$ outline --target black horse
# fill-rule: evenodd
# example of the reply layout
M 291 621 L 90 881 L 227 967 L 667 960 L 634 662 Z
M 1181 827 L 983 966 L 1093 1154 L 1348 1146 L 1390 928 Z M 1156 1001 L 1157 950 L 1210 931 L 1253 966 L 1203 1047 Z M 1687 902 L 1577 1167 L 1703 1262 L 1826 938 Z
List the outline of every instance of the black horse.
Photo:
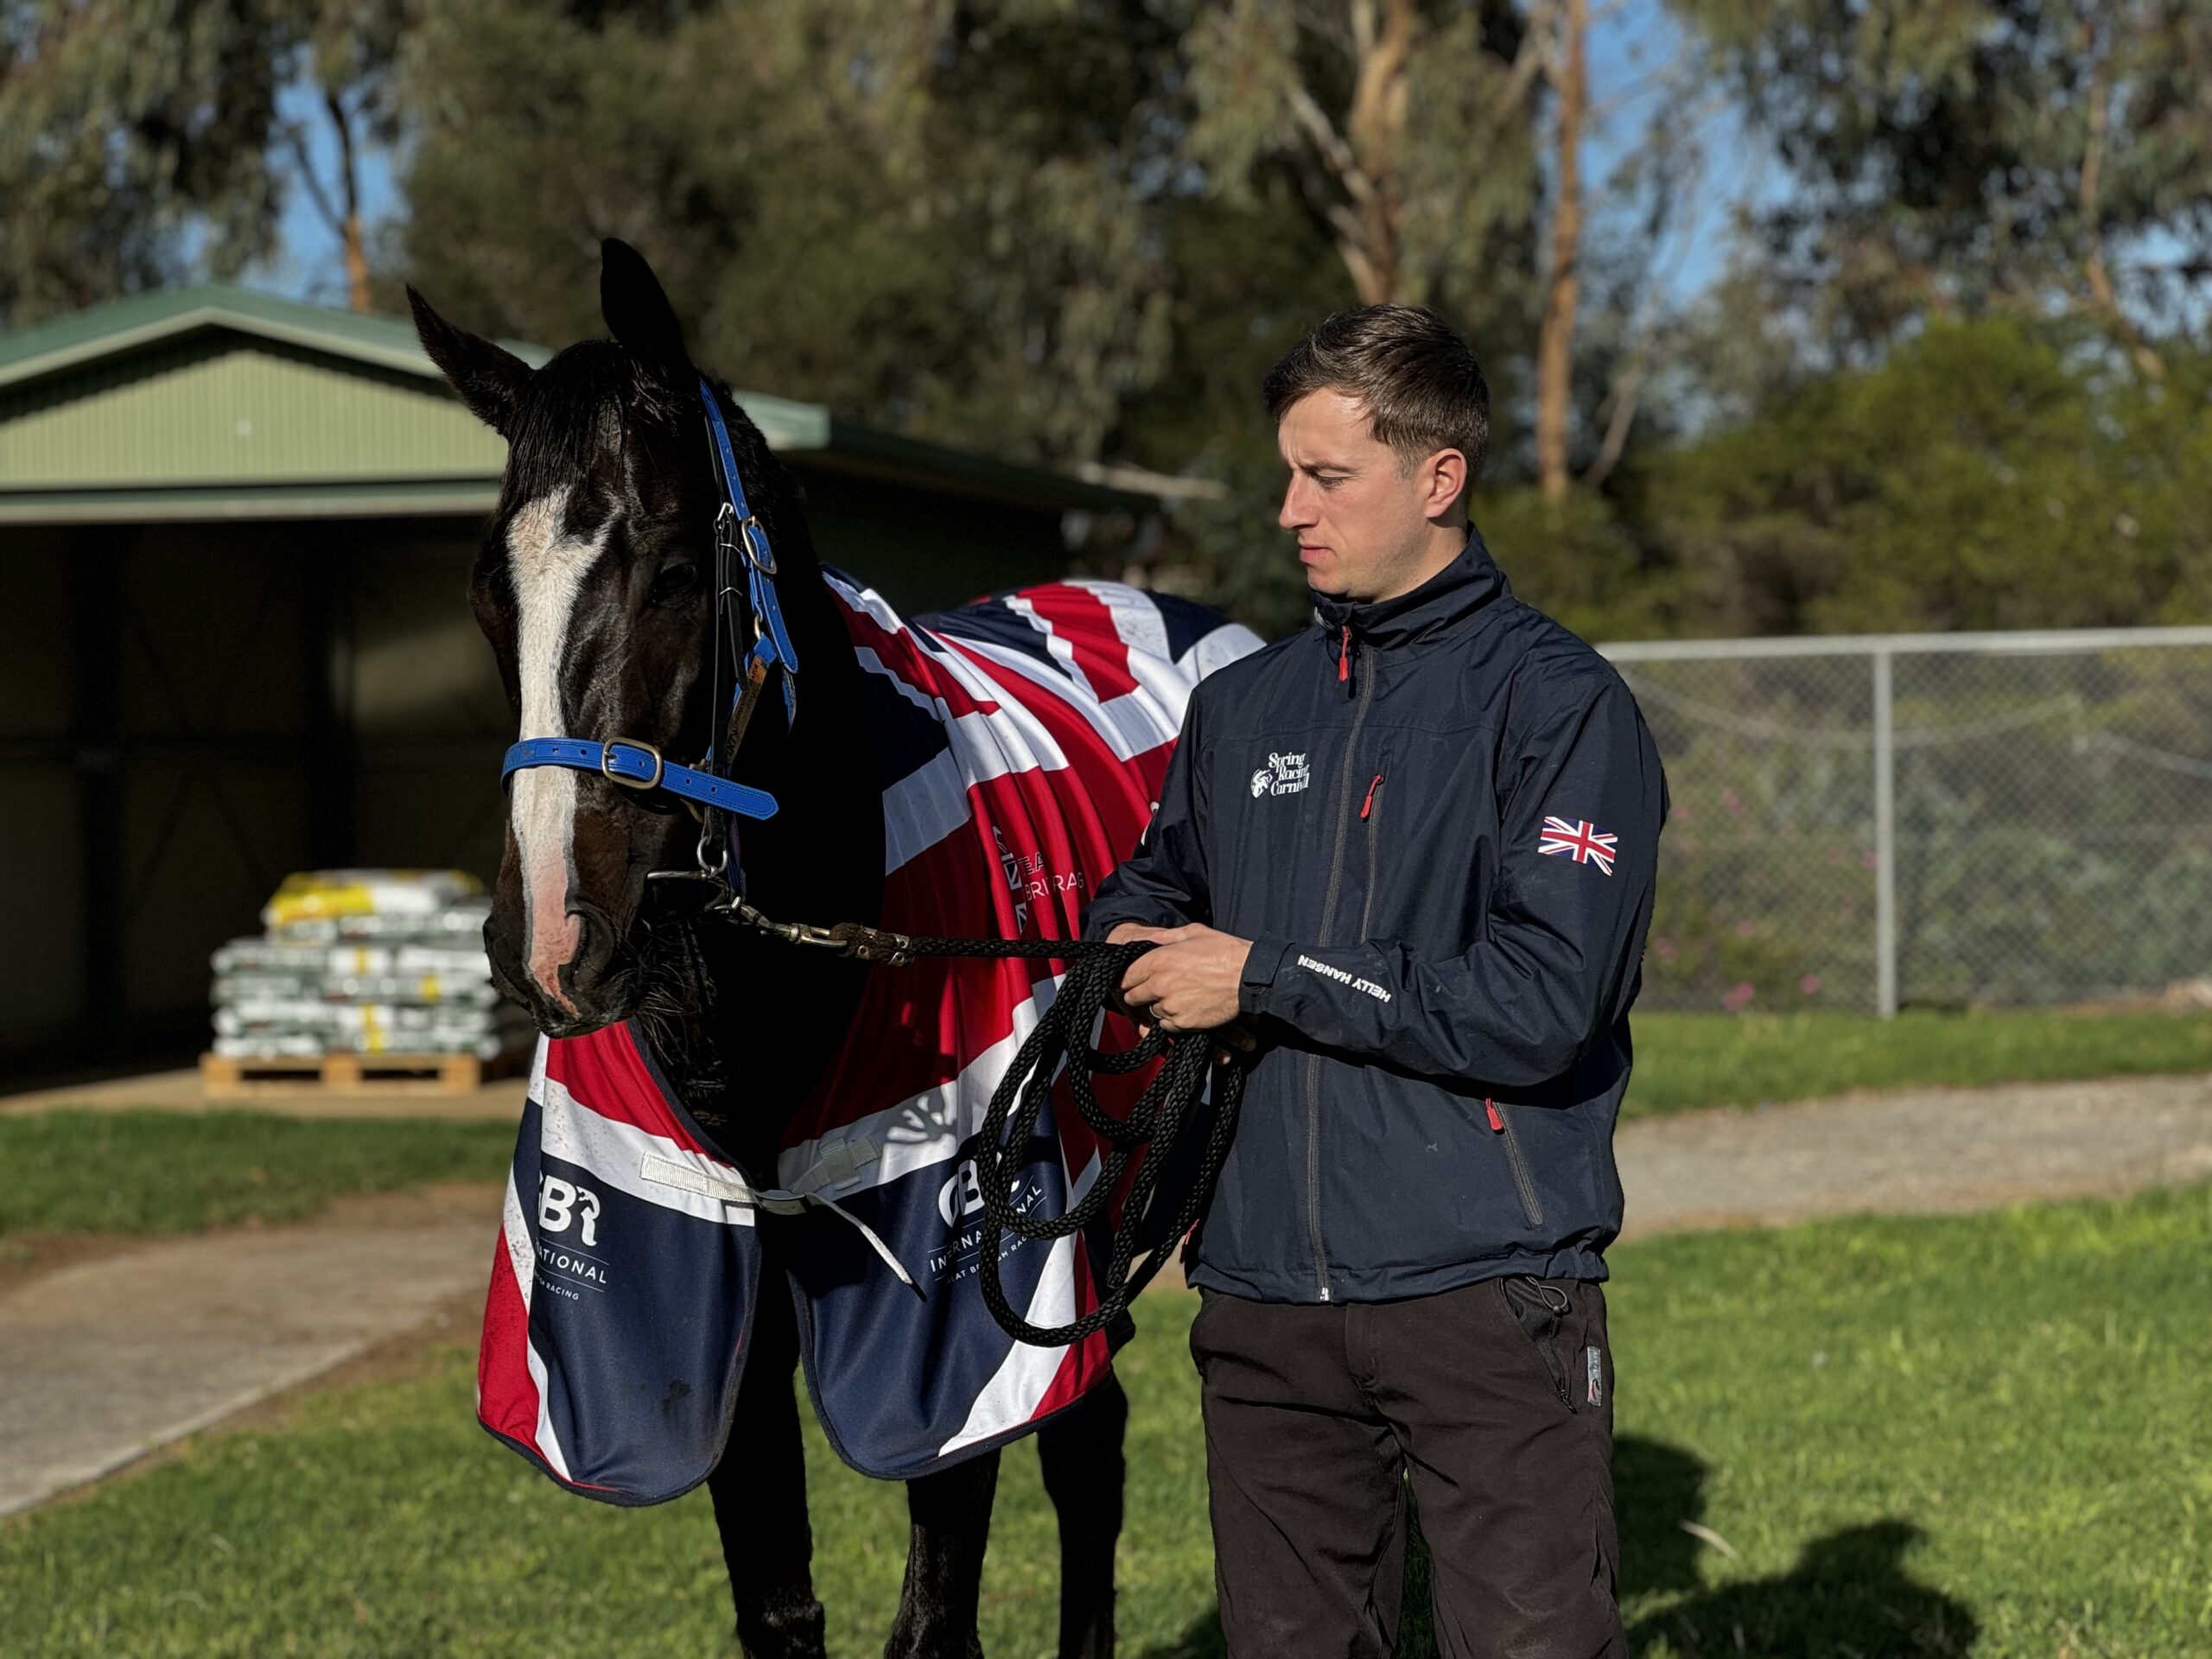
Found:
M 510 442 L 500 499 L 471 580 L 471 605 L 494 651 L 524 735 L 641 739 L 685 761 L 709 752 L 716 486 L 699 406 L 698 376 L 664 291 L 640 255 L 612 240 L 602 246 L 601 310 L 613 339 L 574 344 L 539 369 L 448 323 L 410 290 L 421 341 L 468 407 Z M 550 1035 L 575 1035 L 626 1018 L 640 1021 L 701 1124 L 743 1168 L 773 1173 L 779 1129 L 847 1035 L 865 968 L 690 914 L 647 874 L 694 868 L 698 825 L 668 800 L 550 766 L 517 772 L 486 944 L 496 976 Z M 874 923 L 880 916 L 884 855 L 880 796 L 868 765 L 855 654 L 822 581 L 795 486 L 753 423 L 725 397 L 737 463 L 779 565 L 779 588 L 802 672 L 796 719 L 787 728 L 772 684 L 736 756 L 734 776 L 774 794 L 780 810 L 741 832 L 749 897 L 772 917 Z M 709 1482 L 746 1653 L 776 1659 L 823 1654 L 823 1611 L 812 1589 L 802 1440 L 792 1383 L 798 1337 L 787 1298 L 762 1297 L 725 1459 Z M 1126 1397 L 1111 1380 L 1039 1431 L 1038 1449 L 1061 1533 L 1060 1654 L 1103 1656 L 1114 1648 L 1113 1553 L 1122 1522 Z M 908 1484 L 912 1539 L 900 1605 L 886 1654 L 901 1659 L 980 1655 L 976 1603 L 999 1462 L 995 1452 Z M 772 1225 L 762 1229 L 767 1283 L 780 1277 Z

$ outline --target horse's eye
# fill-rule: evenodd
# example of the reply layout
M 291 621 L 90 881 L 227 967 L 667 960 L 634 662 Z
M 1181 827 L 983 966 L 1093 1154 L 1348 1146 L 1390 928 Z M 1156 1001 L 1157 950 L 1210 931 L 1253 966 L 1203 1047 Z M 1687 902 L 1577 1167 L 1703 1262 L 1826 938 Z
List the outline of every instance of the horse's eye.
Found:
M 669 604 L 689 594 L 697 585 L 698 567 L 690 561 L 679 561 L 663 567 L 656 575 L 649 589 L 648 602 L 656 605 Z

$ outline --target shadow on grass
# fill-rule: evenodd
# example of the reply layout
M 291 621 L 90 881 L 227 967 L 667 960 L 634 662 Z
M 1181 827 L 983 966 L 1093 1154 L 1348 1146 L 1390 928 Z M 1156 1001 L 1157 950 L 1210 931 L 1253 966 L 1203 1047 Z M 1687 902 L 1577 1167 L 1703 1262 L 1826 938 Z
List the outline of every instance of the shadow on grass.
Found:
M 1964 1604 L 1910 1577 L 1905 1560 L 1923 1535 L 1910 1522 L 1890 1518 L 1840 1530 L 1808 1543 L 1789 1573 L 1717 1587 L 1707 1587 L 1698 1561 L 1704 1546 L 1682 1526 L 1701 1520 L 1707 1465 L 1679 1446 L 1630 1436 L 1616 1442 L 1616 1505 L 1621 1529 L 1622 1599 L 1676 1598 L 1637 1620 L 1628 1632 L 1631 1654 L 1660 1649 L 1681 1659 L 1739 1659 L 1739 1655 L 1942 1656 L 1967 1653 L 1978 1636 L 1978 1624 Z M 1398 1659 L 1434 1659 L 1427 1557 L 1416 1528 L 1408 1560 Z M 1149 1649 L 1140 1659 L 1224 1659 L 1227 1651 L 1217 1613 L 1209 1612 L 1172 1642 Z
M 1807 1545 L 1790 1573 L 1700 1592 L 1638 1621 L 1630 1630 L 1630 1651 L 1643 1653 L 1660 1648 L 1681 1659 L 1734 1659 L 1740 1655 L 1838 1655 L 1949 1656 L 1970 1651 L 1980 1630 L 1966 1605 L 1910 1576 L 1904 1562 L 1924 1535 L 1909 1522 L 1891 1518 L 1837 1530 Z

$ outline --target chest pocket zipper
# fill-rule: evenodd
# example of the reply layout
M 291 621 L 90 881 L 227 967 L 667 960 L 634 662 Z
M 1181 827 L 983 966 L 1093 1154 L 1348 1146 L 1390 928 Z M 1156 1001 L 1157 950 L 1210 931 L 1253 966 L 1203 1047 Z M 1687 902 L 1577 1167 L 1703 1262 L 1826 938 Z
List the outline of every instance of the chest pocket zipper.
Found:
M 1543 1224 L 1543 1213 L 1531 1179 L 1510 1124 L 1493 1099 L 1486 1096 L 1484 1103 L 1489 1124 L 1493 1133 L 1502 1137 L 1525 1217 L 1531 1225 L 1540 1227 Z
M 1384 770 L 1378 769 L 1368 787 L 1358 815 L 1365 826 L 1367 871 L 1358 937 L 1363 942 L 1370 935 L 1370 925 L 1378 874 L 1377 868 L 1380 844 L 1380 791 L 1384 781 Z

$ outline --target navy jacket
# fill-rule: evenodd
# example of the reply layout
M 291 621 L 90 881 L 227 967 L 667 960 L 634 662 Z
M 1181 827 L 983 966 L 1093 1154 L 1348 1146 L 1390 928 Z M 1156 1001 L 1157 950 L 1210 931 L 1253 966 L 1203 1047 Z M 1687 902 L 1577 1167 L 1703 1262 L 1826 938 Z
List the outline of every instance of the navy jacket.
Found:
M 1317 624 L 1200 682 L 1144 842 L 1102 885 L 1084 918 L 1087 938 L 1130 920 L 1163 926 L 1197 920 L 1253 940 L 1239 1002 L 1264 1045 L 1249 1078 L 1239 1132 L 1194 1246 L 1192 1283 L 1271 1302 L 1381 1300 L 1438 1292 L 1508 1273 L 1598 1280 L 1624 1211 L 1611 1140 L 1631 1064 L 1629 1022 L 1653 899 L 1654 855 L 1668 804 L 1660 760 L 1630 690 L 1587 645 L 1515 597 L 1476 533 L 1452 563 L 1413 594 L 1376 605 L 1319 604 Z

